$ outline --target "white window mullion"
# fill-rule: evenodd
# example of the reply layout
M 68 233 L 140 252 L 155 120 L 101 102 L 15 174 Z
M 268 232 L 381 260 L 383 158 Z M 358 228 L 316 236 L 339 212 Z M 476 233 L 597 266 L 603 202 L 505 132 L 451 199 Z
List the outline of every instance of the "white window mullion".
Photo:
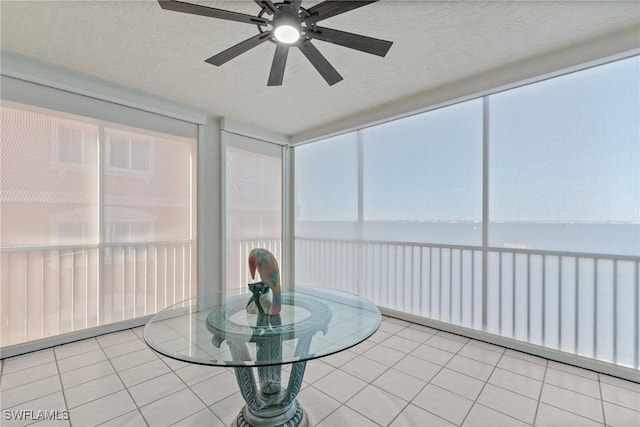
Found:
M 103 293 L 104 265 L 105 252 L 104 244 L 106 240 L 106 231 L 104 209 L 105 177 L 105 172 L 107 160 L 107 147 L 105 135 L 104 126 L 100 124 L 98 135 L 98 157 L 97 161 L 98 167 L 98 186 L 97 190 L 98 206 L 98 234 L 97 238 L 98 246 L 97 275 L 97 293 L 96 303 L 97 325 L 101 325 L 104 318 L 103 307 L 104 297 Z

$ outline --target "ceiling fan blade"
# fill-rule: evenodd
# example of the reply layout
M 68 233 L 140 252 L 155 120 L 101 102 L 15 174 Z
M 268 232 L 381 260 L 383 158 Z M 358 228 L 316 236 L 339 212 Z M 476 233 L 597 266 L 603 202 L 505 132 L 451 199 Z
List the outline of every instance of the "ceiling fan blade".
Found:
M 320 52 L 312 45 L 310 41 L 305 41 L 297 45 L 300 50 L 327 82 L 330 86 L 344 79 L 342 77 Z
M 195 4 L 187 3 L 181 1 L 171 0 L 157 0 L 162 8 L 163 9 L 202 16 L 234 21 L 257 25 L 267 25 L 270 21 L 264 18 L 236 12 L 213 8 Z
M 307 10 L 311 16 L 305 19 L 305 21 L 308 25 L 355 9 L 378 1 L 379 0 L 367 1 L 335 1 L 329 0 L 318 4 L 312 7 Z
M 306 30 L 306 36 L 312 38 L 335 44 L 354 49 L 379 56 L 384 57 L 394 42 L 392 42 L 351 33 L 333 29 L 321 27 L 315 27 L 314 30 Z
M 289 49 L 289 46 L 282 44 L 278 43 L 276 47 L 270 72 L 268 80 L 268 86 L 278 86 L 282 85 L 283 78 Z
M 266 12 L 270 15 L 275 13 L 277 12 L 277 8 L 271 0 L 254 0 L 256 4 L 262 8 L 266 8 Z
M 270 38 L 271 31 L 265 31 L 241 42 L 205 60 L 205 62 L 218 66 L 222 65 L 227 62 L 245 52 L 257 46 Z

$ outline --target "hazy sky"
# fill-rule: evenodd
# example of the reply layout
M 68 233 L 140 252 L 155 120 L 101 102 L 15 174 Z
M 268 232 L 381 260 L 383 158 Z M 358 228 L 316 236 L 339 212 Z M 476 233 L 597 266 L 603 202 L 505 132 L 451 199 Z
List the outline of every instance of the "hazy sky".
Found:
M 625 221 L 640 222 L 640 57 L 634 57 L 490 96 L 489 142 L 490 184 L 490 216 L 492 220 L 593 221 Z M 364 218 L 370 220 L 481 220 L 482 205 L 482 100 L 478 99 L 438 110 L 363 129 Z M 299 220 L 357 220 L 357 133 L 354 132 L 296 148 L 297 215 Z

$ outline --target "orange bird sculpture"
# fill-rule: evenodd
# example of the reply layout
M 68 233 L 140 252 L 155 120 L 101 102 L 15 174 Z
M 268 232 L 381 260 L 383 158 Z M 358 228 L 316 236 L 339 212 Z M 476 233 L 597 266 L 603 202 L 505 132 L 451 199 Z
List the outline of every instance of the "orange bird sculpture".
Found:
M 281 309 L 281 294 L 280 277 L 278 264 L 276 259 L 272 253 L 266 249 L 260 248 L 255 248 L 250 252 L 249 259 L 249 268 L 252 279 L 255 279 L 255 272 L 258 272 L 263 283 L 268 287 L 269 291 L 260 296 L 259 301 L 261 307 L 264 313 L 270 315 L 276 315 L 280 313 Z M 260 311 L 253 300 L 247 306 L 247 312 L 251 314 L 256 314 Z

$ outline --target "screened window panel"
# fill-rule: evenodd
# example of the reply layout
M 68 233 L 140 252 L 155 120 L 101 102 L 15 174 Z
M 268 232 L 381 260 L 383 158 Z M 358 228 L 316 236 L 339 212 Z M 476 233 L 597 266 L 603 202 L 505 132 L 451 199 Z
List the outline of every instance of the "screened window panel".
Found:
M 75 245 L 96 244 L 98 237 L 98 171 L 97 160 L 98 126 L 92 122 L 69 116 L 54 116 L 38 109 L 25 109 L 17 104 L 2 102 L 0 176 L 0 188 L 2 192 L 2 213 L 0 217 L 0 247 Z
M 358 227 L 358 138 L 357 133 L 353 132 L 324 140 L 319 143 L 313 143 L 296 147 L 295 152 L 295 227 L 297 237 L 316 238 L 356 238 Z
M 247 284 L 254 281 L 249 275 L 248 258 L 251 249 L 261 247 L 270 250 L 279 262 L 281 278 L 283 283 L 282 233 L 282 147 L 272 144 L 233 134 L 224 131 L 226 161 L 226 218 L 227 270 L 226 289 L 246 289 Z
M 190 240 L 191 236 L 192 210 L 193 164 L 196 147 L 194 140 L 147 131 L 107 127 L 105 131 L 110 162 L 110 166 L 106 168 L 104 176 L 106 241 L 111 243 L 134 242 L 170 241 Z
M 490 97 L 490 216 L 489 241 L 491 246 L 634 255 L 640 255 L 640 125 L 640 59 L 635 57 L 496 94 Z
M 189 297 L 196 292 L 193 199 L 195 185 L 196 139 L 104 121 L 3 99 L 0 108 L 2 123 L 0 130 L 0 346 L 6 347 L 155 313 L 166 306 Z
M 482 100 L 475 100 L 363 129 L 364 163 L 363 201 L 364 219 L 363 238 L 375 240 L 479 245 L 482 241 Z

